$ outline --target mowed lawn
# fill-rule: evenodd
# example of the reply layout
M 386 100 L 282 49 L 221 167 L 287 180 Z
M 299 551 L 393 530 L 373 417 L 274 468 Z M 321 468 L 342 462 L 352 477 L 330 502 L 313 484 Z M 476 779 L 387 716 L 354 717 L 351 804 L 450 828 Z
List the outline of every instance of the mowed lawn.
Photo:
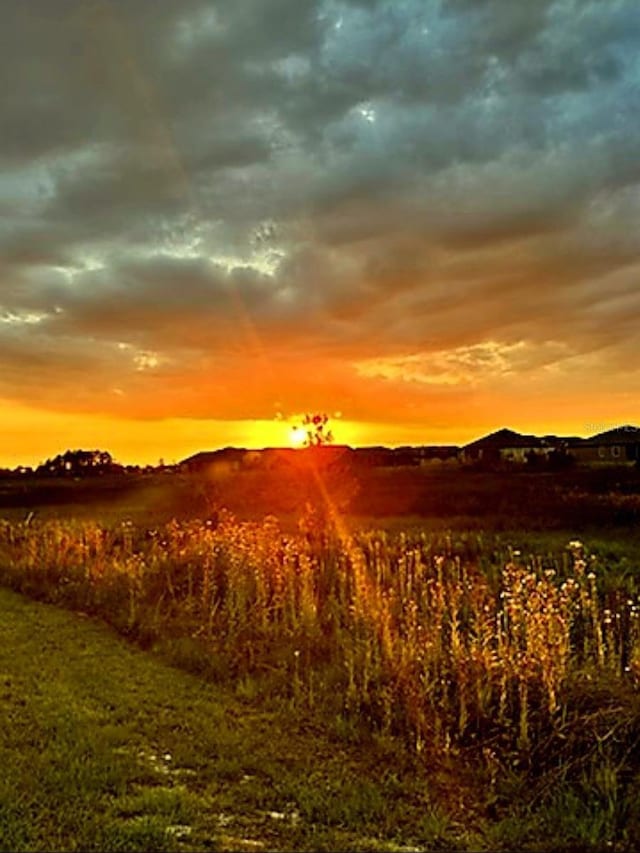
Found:
M 402 850 L 446 847 L 475 849 L 484 846 L 461 778 L 453 786 L 445 768 L 431 767 L 428 776 L 382 740 L 364 742 L 349 731 L 321 729 L 285 707 L 261 707 L 259 698 L 244 684 L 232 692 L 169 665 L 162 660 L 127 643 L 102 624 L 0 588 L 0 850 Z

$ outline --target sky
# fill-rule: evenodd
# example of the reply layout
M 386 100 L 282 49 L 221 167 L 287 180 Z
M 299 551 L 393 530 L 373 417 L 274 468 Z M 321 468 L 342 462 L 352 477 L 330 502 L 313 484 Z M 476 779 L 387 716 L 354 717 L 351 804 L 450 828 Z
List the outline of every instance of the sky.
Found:
M 289 427 L 306 411 L 330 413 L 336 440 L 353 444 L 462 443 L 504 425 L 527 432 L 587 435 L 640 418 L 640 8 L 635 0 L 84 0 L 2 0 L 0 21 L 0 465 L 32 464 L 70 448 L 106 449 L 122 462 L 178 460 L 201 448 L 287 444 Z

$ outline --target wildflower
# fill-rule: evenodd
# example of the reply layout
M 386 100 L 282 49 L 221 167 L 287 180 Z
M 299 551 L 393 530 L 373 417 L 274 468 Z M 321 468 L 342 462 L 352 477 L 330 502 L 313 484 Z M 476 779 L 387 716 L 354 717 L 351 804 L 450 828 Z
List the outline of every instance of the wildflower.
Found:
M 166 834 L 174 838 L 178 841 L 185 840 L 191 835 L 192 829 L 189 825 L 178 824 L 167 826 L 165 830 Z

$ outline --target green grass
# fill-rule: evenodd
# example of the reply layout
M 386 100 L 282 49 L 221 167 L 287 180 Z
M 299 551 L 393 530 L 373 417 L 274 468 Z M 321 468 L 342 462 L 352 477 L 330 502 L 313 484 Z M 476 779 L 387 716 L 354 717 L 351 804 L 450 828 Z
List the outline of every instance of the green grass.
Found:
M 355 522 L 373 518 L 373 527 L 388 523 L 395 518 L 428 526 L 502 531 L 524 529 L 531 531 L 572 530 L 585 536 L 597 528 L 612 528 L 623 534 L 634 530 L 640 518 L 640 468 L 577 468 L 562 472 L 532 471 L 522 467 L 497 471 L 481 471 L 458 466 L 439 468 L 404 467 L 381 469 L 357 466 L 326 471 L 328 488 L 343 510 L 347 508 Z M 208 515 L 214 505 L 223 505 L 243 520 L 258 520 L 268 513 L 277 514 L 282 524 L 294 526 L 309 490 L 301 484 L 300 471 L 288 467 L 272 470 L 210 470 L 198 474 L 160 473 L 78 479 L 33 477 L 0 479 L 0 512 L 16 521 L 32 510 L 40 517 L 96 519 L 110 524 L 126 518 L 145 524 L 161 524 L 173 518 L 183 519 Z
M 328 850 L 397 849 L 399 843 L 475 847 L 474 836 L 450 819 L 432 797 L 426 773 L 387 743 L 359 739 L 353 744 L 299 714 L 263 701 L 240 701 L 233 693 L 179 670 L 123 641 L 102 624 L 0 589 L 0 768 L 0 850 L 77 850 L 128 851 L 229 849 Z
M 365 556 L 367 584 L 360 582 L 348 549 L 316 538 L 309 555 L 294 523 L 280 534 L 270 521 L 255 529 L 233 523 L 216 531 L 200 522 L 138 526 L 118 521 L 45 523 L 38 513 L 34 520 L 4 528 L 0 560 L 2 581 L 35 597 L 92 614 L 74 615 L 0 590 L 0 802 L 0 850 L 407 849 L 628 850 L 640 835 L 640 646 L 627 599 L 640 593 L 640 541 L 634 528 L 550 529 L 497 525 L 488 530 L 458 529 L 447 519 L 389 518 L 382 533 L 363 532 L 354 539 Z M 487 679 L 465 669 L 482 627 L 483 600 L 470 595 L 487 579 L 491 596 L 511 582 L 502 570 L 513 554 L 517 584 L 532 570 L 547 598 L 573 570 L 568 540 L 585 540 L 585 558 L 596 555 L 597 595 L 580 579 L 582 608 L 571 629 L 569 668 L 556 682 L 557 709 L 549 712 L 534 678 L 524 701 L 511 686 L 502 718 L 496 698 L 468 688 Z M 461 593 L 464 606 L 431 636 L 434 612 L 428 595 L 434 584 L 446 595 Z M 421 666 L 434 638 L 444 644 L 436 670 Z M 413 600 L 422 616 L 421 635 L 412 632 L 411 614 L 398 605 Z M 456 622 L 467 651 L 448 664 Z M 98 621 L 100 617 L 153 653 L 141 651 Z M 528 663 L 535 668 L 549 650 L 538 643 Z M 444 580 L 437 581 L 439 555 L 446 557 Z M 520 737 L 524 706 L 529 735 Z M 530 630 L 543 624 L 532 609 Z M 603 660 L 598 662 L 597 647 L 604 637 Z M 629 659 L 619 643 L 629 637 Z M 508 657 L 500 653 L 489 675 Z M 413 562 L 418 552 L 428 572 Z M 542 579 L 553 568 L 557 580 Z
M 626 752 L 638 748 L 620 728 L 627 713 L 614 692 L 592 691 L 582 699 L 592 704 L 582 718 L 587 755 L 568 744 L 569 759 L 537 782 L 552 786 L 545 792 L 530 787 L 526 770 L 501 764 L 495 778 L 456 750 L 446 759 L 408 754 L 394 739 L 373 735 L 353 720 L 336 719 L 334 724 L 276 703 L 261 694 L 259 682 L 242 682 L 235 690 L 211 684 L 125 642 L 102 623 L 0 589 L 0 763 L 0 850 L 93 850 L 97 851 L 212 850 L 558 850 L 632 850 L 640 827 L 640 785 L 606 747 L 617 735 Z

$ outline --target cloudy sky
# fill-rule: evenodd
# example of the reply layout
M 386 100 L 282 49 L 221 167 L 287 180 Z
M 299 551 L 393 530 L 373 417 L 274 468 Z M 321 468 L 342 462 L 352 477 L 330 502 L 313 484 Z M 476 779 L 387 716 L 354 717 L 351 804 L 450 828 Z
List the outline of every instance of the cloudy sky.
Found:
M 33 463 L 70 447 L 103 447 L 124 461 L 176 460 L 196 450 L 228 444 L 259 445 L 287 442 L 286 423 L 303 411 L 334 413 L 336 439 L 354 443 L 463 442 L 504 424 L 522 430 L 584 434 L 640 418 L 640 11 L 637 0 L 53 0 L 3 0 L 0 11 L 0 407 L 2 426 L 1 464 Z

